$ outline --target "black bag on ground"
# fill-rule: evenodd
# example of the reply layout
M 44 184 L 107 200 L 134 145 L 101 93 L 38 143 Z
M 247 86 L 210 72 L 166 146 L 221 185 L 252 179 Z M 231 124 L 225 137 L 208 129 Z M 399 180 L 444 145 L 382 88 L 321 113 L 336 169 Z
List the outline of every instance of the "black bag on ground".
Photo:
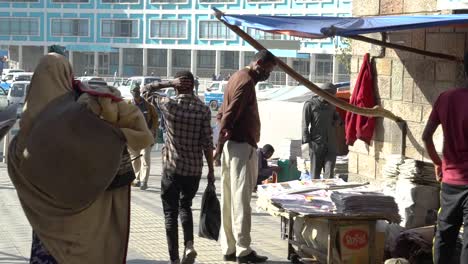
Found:
M 216 195 L 216 191 L 214 183 L 208 183 L 203 195 L 202 200 L 200 217 L 199 228 L 199 237 L 201 237 L 213 240 L 218 240 L 221 223 L 221 215 L 220 204 L 218 199 Z

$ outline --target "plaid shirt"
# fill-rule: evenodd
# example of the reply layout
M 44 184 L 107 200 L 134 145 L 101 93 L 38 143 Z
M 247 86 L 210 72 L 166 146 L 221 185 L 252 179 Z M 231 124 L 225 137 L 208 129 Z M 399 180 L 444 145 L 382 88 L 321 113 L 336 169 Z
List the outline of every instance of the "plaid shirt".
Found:
M 212 129 L 210 124 L 211 118 L 211 113 L 208 107 L 199 99 L 193 95 L 187 94 L 181 94 L 174 99 L 170 99 L 166 97 L 156 97 L 155 100 L 164 118 L 164 123 L 167 135 L 165 145 L 163 149 L 163 168 L 168 172 L 183 176 L 201 176 L 203 164 L 203 151 L 213 151 Z

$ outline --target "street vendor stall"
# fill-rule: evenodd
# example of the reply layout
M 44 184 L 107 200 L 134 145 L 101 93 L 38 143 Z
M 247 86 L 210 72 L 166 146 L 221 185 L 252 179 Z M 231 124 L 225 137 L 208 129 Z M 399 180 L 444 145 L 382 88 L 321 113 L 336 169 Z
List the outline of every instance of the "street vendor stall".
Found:
M 347 263 L 352 264 L 381 263 L 383 259 L 384 239 L 384 234 L 378 230 L 378 220 L 386 220 L 390 222 L 399 222 L 398 208 L 393 198 L 370 190 L 365 184 L 347 183 L 339 179 L 325 179 L 327 180 L 294 181 L 261 185 L 258 189 L 258 198 L 257 203 L 258 207 L 272 215 L 281 217 L 282 229 L 282 237 L 288 241 L 288 259 L 296 263 L 309 263 L 308 260 L 312 260 L 322 263 Z

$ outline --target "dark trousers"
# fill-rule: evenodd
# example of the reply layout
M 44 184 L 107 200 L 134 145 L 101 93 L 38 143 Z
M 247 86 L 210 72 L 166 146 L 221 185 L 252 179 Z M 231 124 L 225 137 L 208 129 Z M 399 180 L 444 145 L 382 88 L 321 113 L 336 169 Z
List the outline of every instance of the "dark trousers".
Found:
M 193 241 L 194 237 L 193 232 L 193 219 L 191 207 L 192 205 L 192 201 L 198 189 L 200 180 L 200 176 L 182 176 L 165 172 L 163 172 L 161 184 L 161 197 L 163 205 L 163 209 L 165 218 L 165 224 L 168 247 L 171 261 L 179 259 L 178 240 L 178 217 L 180 211 L 180 218 L 183 230 L 184 238 L 184 245 L 189 241 Z
M 437 228 L 434 241 L 434 264 L 450 264 L 455 252 L 457 238 L 462 224 L 464 225 L 463 244 L 460 260 L 453 263 L 468 264 L 468 185 L 453 185 L 442 183 L 441 188 L 441 206 L 439 212 L 437 224 Z
M 315 147 L 309 147 L 310 157 L 310 171 L 312 179 L 319 179 L 321 173 L 323 169 L 324 172 L 324 178 L 334 178 L 334 171 L 336 160 L 336 153 L 329 153 L 326 148 L 314 146 Z M 312 143 L 308 144 L 311 145 Z

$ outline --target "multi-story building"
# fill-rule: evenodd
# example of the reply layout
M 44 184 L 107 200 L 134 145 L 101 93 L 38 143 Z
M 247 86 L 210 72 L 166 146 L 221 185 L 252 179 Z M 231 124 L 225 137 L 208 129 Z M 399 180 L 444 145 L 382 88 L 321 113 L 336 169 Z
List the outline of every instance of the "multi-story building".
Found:
M 345 0 L 0 0 L 0 49 L 8 49 L 11 60 L 17 61 L 20 67 L 26 70 L 33 70 L 42 54 L 46 53 L 48 45 L 58 44 L 65 46 L 76 75 L 93 74 L 115 76 L 150 75 L 171 76 L 180 69 L 189 69 L 199 76 L 207 78 L 214 74 L 224 76 L 246 65 L 255 50 L 213 17 L 212 6 L 229 13 L 299 16 L 304 15 L 349 16 L 351 12 L 351 0 Z M 287 36 L 266 33 L 255 30 L 247 31 L 302 74 L 317 82 L 346 80 L 348 75 L 345 67 L 334 56 L 338 40 L 330 39 L 313 41 L 291 38 Z M 283 73 L 277 72 L 272 77 L 272 81 L 280 84 L 288 81 Z

